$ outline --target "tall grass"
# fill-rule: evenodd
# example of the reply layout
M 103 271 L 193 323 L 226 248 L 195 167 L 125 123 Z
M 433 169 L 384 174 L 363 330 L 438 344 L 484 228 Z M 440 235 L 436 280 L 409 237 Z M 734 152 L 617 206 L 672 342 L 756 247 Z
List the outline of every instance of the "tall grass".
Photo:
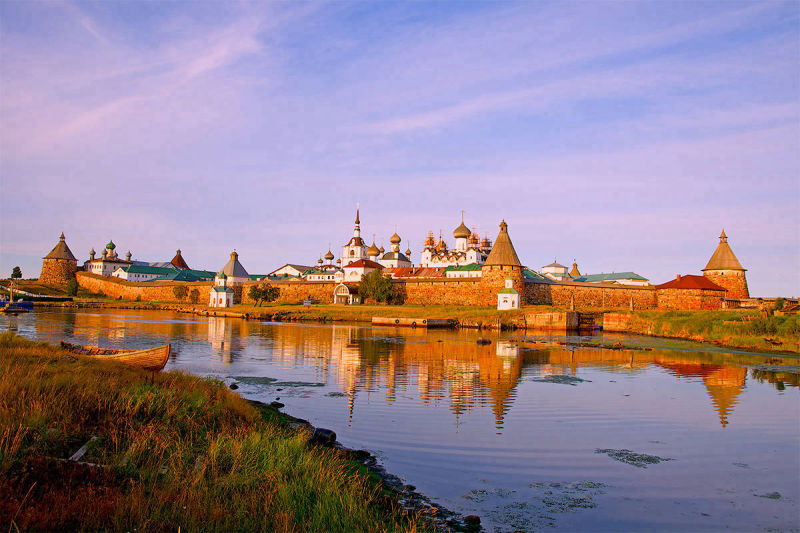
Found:
M 6 333 L 0 336 L 0 529 L 23 530 L 219 531 L 417 531 L 421 519 L 396 510 L 377 485 L 334 450 L 309 449 L 306 435 L 268 420 L 250 404 L 218 382 L 175 372 L 152 374 L 115 363 L 74 355 Z M 62 461 L 96 435 L 83 461 L 102 466 L 88 466 Z
M 751 348 L 762 350 L 800 352 L 800 317 L 793 315 L 778 316 L 770 315 L 765 316 L 756 311 L 641 311 L 635 313 L 635 319 L 632 326 L 636 332 L 689 338 L 715 342 L 734 347 Z

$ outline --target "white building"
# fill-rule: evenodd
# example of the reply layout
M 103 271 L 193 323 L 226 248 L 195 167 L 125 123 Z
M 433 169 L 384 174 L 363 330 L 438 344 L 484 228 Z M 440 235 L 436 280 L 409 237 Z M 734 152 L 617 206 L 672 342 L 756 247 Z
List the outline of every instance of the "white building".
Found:
M 363 276 L 375 270 L 382 270 L 383 266 L 375 262 L 368 259 L 362 259 L 352 263 L 350 263 L 343 268 L 343 281 L 350 282 L 359 282 Z
M 455 245 L 454 249 L 449 249 L 441 234 L 437 244 L 434 240 L 433 232 L 429 231 L 424 243 L 424 247 L 420 260 L 420 267 L 438 267 L 457 266 L 475 263 L 482 265 L 490 253 L 492 244 L 488 237 L 480 240 L 477 233 L 470 231 L 464 223 L 462 218 L 462 223 L 452 232 L 455 239 Z
M 227 281 L 228 277 L 224 272 L 220 272 L 215 278 L 214 285 L 210 290 L 210 296 L 209 307 L 232 307 L 234 299 L 234 290 L 227 286 Z
M 271 277 L 284 276 L 286 275 L 296 277 L 303 276 L 301 275 L 313 267 L 309 266 L 296 264 L 286 264 L 271 272 L 266 276 Z
M 109 277 L 120 267 L 126 267 L 132 265 L 130 250 L 127 254 L 126 259 L 119 258 L 115 250 L 117 246 L 110 240 L 103 250 L 100 260 L 95 257 L 96 253 L 93 248 L 90 252 L 90 259 L 83 265 L 86 272 Z
M 482 275 L 482 266 L 476 263 L 469 264 L 456 266 L 448 266 L 445 270 L 445 277 L 450 278 L 480 278 Z
M 648 279 L 633 272 L 619 272 L 615 273 L 607 273 L 583 275 L 574 279 L 575 282 L 596 283 L 601 283 L 636 286 L 646 286 L 650 284 Z
M 558 263 L 554 259 L 554 262 L 550 264 L 546 265 L 541 268 L 541 274 L 550 279 L 556 281 L 570 281 L 571 277 L 569 276 L 567 267 Z
M 359 209 L 357 209 L 353 237 L 342 248 L 342 253 L 341 257 L 342 261 L 342 266 L 345 267 L 349 264 L 363 259 L 367 259 L 367 247 L 360 235 L 360 222 Z
M 498 294 L 497 310 L 520 309 L 520 294 L 517 290 L 513 288 L 513 280 L 507 279 L 505 282 L 505 288 L 500 290 Z
M 152 280 L 161 277 L 176 273 L 180 270 L 174 267 L 169 268 L 165 267 L 156 267 L 145 265 L 132 264 L 124 267 L 119 267 L 113 272 L 112 276 L 128 281 L 137 282 L 143 282 Z
M 359 304 L 361 300 L 359 295 L 357 286 L 353 286 L 349 287 L 343 283 L 341 283 L 334 288 L 334 304 Z
M 391 250 L 381 256 L 377 262 L 386 268 L 397 268 L 402 267 L 409 268 L 413 265 L 407 256 L 400 252 L 400 247 L 401 239 L 396 232 L 390 237 Z M 406 251 L 410 254 L 410 249 Z

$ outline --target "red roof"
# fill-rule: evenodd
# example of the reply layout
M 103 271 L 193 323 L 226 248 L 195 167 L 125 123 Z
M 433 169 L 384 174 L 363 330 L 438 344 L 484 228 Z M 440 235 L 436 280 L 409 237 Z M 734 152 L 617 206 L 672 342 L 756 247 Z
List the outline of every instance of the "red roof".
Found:
M 380 269 L 385 268 L 381 265 L 373 261 L 366 259 L 361 259 L 345 266 L 344 268 L 365 268 Z
M 704 276 L 694 275 L 678 275 L 677 278 L 665 283 L 655 286 L 656 289 L 704 289 L 711 290 L 726 291 L 726 289 L 714 283 Z

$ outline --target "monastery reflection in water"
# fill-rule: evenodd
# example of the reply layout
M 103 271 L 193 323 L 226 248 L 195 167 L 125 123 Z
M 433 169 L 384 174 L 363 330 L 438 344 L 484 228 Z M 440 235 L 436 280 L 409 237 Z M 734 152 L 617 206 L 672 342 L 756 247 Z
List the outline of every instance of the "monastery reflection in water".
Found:
M 718 414 L 721 425 L 725 427 L 748 378 L 748 366 L 759 366 L 750 370 L 751 379 L 772 384 L 779 390 L 798 386 L 797 360 L 789 358 L 773 357 L 767 360 L 757 356 L 704 353 L 668 350 L 613 350 L 559 346 L 531 347 L 512 339 L 495 339 L 490 345 L 478 345 L 473 331 L 452 331 L 400 330 L 341 325 L 326 326 L 264 323 L 222 318 L 159 320 L 142 320 L 132 317 L 91 314 L 71 314 L 57 325 L 62 332 L 38 332 L 52 338 L 56 333 L 84 338 L 94 344 L 124 345 L 126 335 L 141 336 L 144 331 L 154 337 L 197 342 L 207 338 L 214 356 L 229 364 L 240 358 L 259 359 L 275 364 L 309 369 L 321 384 L 333 379 L 348 397 L 351 416 L 359 394 L 383 391 L 389 403 L 395 400 L 398 386 L 416 388 L 423 406 L 448 401 L 449 409 L 457 417 L 479 406 L 490 406 L 499 430 L 516 397 L 515 390 L 526 368 L 526 375 L 537 379 L 561 376 L 576 376 L 579 368 L 602 368 L 618 372 L 643 373 L 652 365 L 663 368 L 678 379 L 701 380 Z M 190 350 L 192 346 L 184 344 L 175 352 L 181 358 L 181 350 Z

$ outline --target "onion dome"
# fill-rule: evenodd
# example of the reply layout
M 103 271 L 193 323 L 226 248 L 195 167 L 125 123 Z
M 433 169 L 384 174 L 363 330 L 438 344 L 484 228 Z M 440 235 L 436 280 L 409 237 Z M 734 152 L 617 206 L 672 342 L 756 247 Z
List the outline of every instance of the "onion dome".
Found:
M 409 246 L 405 252 L 405 255 L 409 257 L 410 257 L 411 253 L 412 253 L 410 248 Z
M 334 257 L 333 253 L 329 249 L 327 253 L 325 254 L 324 259 L 330 261 L 334 259 Z
M 126 255 L 126 260 L 131 262 L 132 254 L 129 249 Z
M 108 244 L 106 245 L 106 249 L 110 250 L 114 250 L 116 247 L 116 246 L 113 242 L 113 240 L 110 240 Z
M 441 236 L 440 239 L 436 246 L 436 250 L 439 252 L 447 252 L 447 245 Z
M 340 265 L 342 261 L 341 262 L 341 258 L 340 258 L 336 260 L 336 263 Z
M 367 255 L 370 257 L 377 257 L 380 253 L 380 251 L 373 241 L 372 245 L 366 250 Z
M 323 263 L 323 262 L 322 258 L 319 258 L 317 262 L 318 265 L 322 265 Z
M 386 253 L 385 252 L 385 250 L 383 246 L 382 245 L 379 249 L 379 253 L 382 254 Z
M 390 238 L 390 243 L 393 244 L 399 244 L 401 241 L 401 239 L 399 235 L 395 232 Z
M 466 226 L 462 220 L 461 224 L 453 231 L 454 238 L 469 238 L 471 234 L 470 230 Z

